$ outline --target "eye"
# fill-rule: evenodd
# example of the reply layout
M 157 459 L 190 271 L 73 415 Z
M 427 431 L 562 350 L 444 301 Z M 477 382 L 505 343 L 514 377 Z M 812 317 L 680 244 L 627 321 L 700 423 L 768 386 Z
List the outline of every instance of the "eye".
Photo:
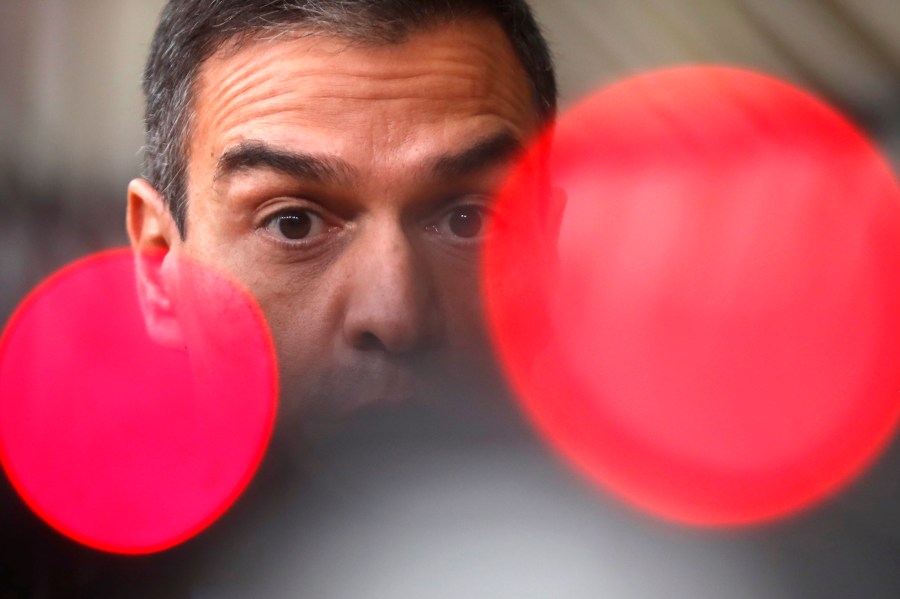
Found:
M 455 207 L 443 215 L 433 228 L 436 232 L 465 240 L 472 240 L 480 237 L 484 234 L 489 216 L 488 210 L 481 206 L 469 204 Z
M 263 226 L 269 234 L 279 239 L 290 241 L 301 241 L 321 234 L 326 230 L 326 225 L 322 217 L 309 210 L 299 209 L 293 209 L 277 213 L 267 219 Z

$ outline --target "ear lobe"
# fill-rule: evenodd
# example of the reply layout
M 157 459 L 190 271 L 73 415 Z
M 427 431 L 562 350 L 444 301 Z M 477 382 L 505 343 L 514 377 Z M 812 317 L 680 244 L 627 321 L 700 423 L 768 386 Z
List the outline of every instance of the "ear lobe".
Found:
M 126 226 L 135 258 L 135 268 L 138 298 L 145 325 L 151 339 L 169 348 L 184 348 L 184 338 L 174 305 L 172 291 L 173 287 L 171 245 L 177 230 L 173 219 L 160 194 L 147 181 L 136 179 L 129 184 Z
M 170 261 L 163 254 L 135 252 L 135 267 L 138 297 L 146 329 L 151 339 L 164 346 L 174 349 L 183 349 L 185 345 L 183 333 L 168 282 L 170 277 L 167 266 Z

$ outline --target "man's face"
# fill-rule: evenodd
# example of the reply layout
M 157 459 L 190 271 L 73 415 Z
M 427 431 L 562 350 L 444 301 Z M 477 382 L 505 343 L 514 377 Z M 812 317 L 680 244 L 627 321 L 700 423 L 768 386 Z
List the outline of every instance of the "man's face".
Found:
M 491 354 L 483 323 L 479 279 L 479 259 L 492 196 L 518 149 L 535 133 L 538 124 L 528 81 L 504 33 L 491 21 L 472 21 L 426 30 L 397 45 L 371 46 L 325 36 L 292 36 L 252 42 L 217 54 L 203 64 L 195 89 L 195 119 L 189 141 L 187 235 L 170 249 L 231 273 L 254 294 L 268 320 L 279 356 L 283 405 L 288 411 L 339 414 L 362 405 L 433 393 L 441 384 L 479 375 L 491 366 Z

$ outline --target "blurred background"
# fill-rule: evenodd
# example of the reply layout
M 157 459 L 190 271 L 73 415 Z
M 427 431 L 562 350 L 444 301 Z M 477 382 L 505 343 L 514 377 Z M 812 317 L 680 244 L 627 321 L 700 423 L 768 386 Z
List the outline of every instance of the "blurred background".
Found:
M 123 231 L 125 186 L 139 171 L 142 125 L 141 70 L 162 0 L 2 0 L 0 7 L 0 318 L 6 319 L 23 294 L 56 267 L 86 253 L 125 242 Z M 534 6 L 555 50 L 564 107 L 606 82 L 653 67 L 690 63 L 721 63 L 748 66 L 786 78 L 817 93 L 848 113 L 896 157 L 900 146 L 900 4 L 882 0 L 706 0 L 698 2 L 683 0 L 534 0 Z
M 541 490 L 529 495 L 530 477 L 504 488 L 490 474 L 496 470 L 475 471 L 450 486 L 431 472 L 415 495 L 357 478 L 357 491 L 382 503 L 381 519 L 360 524 L 344 518 L 309 528 L 333 555 L 346 555 L 346 547 L 370 547 L 382 557 L 364 563 L 380 576 L 357 588 L 326 566 L 307 574 L 324 586 L 312 596 L 360 596 L 673 597 L 900 597 L 900 449 L 897 442 L 863 479 L 827 505 L 778 525 L 735 533 L 706 535 L 679 531 L 630 516 L 597 516 L 608 536 L 598 540 L 577 516 L 565 517 L 551 530 L 542 528 L 546 505 L 565 505 L 568 500 Z M 64 263 L 98 250 L 124 244 L 125 185 L 139 173 L 142 132 L 141 71 L 162 0 L 0 0 L 0 322 L 5 322 L 27 291 Z M 564 108 L 603 84 L 653 67 L 691 63 L 713 63 L 745 66 L 780 76 L 813 91 L 849 115 L 900 165 L 900 3 L 893 0 L 531 0 L 555 51 Z M 464 531 L 456 530 L 438 553 L 423 553 L 419 540 L 402 537 L 420 502 L 477 501 L 469 488 L 517 504 L 516 510 L 488 514 L 472 528 L 495 533 L 496 546 L 482 546 L 486 561 L 465 561 L 470 547 Z M 547 543 L 560 564 L 534 556 L 520 560 L 515 585 L 471 589 L 460 579 L 455 584 L 430 586 L 449 559 L 460 569 L 488 570 L 493 556 L 518 551 L 530 542 Z M 39 590 L 16 586 L 6 595 L 4 577 L 13 575 L 0 564 L 0 596 L 54 596 L 49 581 Z M 20 505 L 5 499 L 0 505 L 0 538 L 11 520 L 23 517 Z M 411 475 L 387 457 L 360 471 Z M 594 580 L 583 572 L 615 580 L 605 595 L 592 595 Z M 496 454 L 492 458 L 516 470 L 522 455 Z M 401 565 L 410 553 L 419 555 L 415 577 Z M 518 516 L 540 526 L 526 535 L 518 525 Z M 286 534 L 279 520 L 270 522 L 271 535 Z M 578 499 L 581 511 L 594 509 Z M 235 557 L 243 565 L 254 557 Z
M 123 244 L 124 193 L 127 181 L 139 173 L 139 153 L 142 142 L 140 75 L 162 0 L 3 0 L 0 4 L 0 318 L 6 319 L 23 294 L 52 270 L 71 259 L 107 246 Z M 813 90 L 847 112 L 896 157 L 900 148 L 900 7 L 896 2 L 879 0 L 706 0 L 698 2 L 663 0 L 536 0 L 533 4 L 555 50 L 564 106 L 610 80 L 657 66 L 700 62 L 744 65 L 779 75 Z

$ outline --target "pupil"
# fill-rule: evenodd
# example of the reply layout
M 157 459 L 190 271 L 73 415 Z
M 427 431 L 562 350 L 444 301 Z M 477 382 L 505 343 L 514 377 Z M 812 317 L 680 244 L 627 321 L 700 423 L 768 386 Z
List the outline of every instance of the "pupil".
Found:
M 278 224 L 280 232 L 285 238 L 295 240 L 305 238 L 309 233 L 311 229 L 312 223 L 310 216 L 305 213 L 294 214 L 281 216 Z
M 455 211 L 450 220 L 449 225 L 453 234 L 459 237 L 466 238 L 471 238 L 476 236 L 481 232 L 482 224 L 482 217 L 479 209 L 474 207 L 464 207 Z

